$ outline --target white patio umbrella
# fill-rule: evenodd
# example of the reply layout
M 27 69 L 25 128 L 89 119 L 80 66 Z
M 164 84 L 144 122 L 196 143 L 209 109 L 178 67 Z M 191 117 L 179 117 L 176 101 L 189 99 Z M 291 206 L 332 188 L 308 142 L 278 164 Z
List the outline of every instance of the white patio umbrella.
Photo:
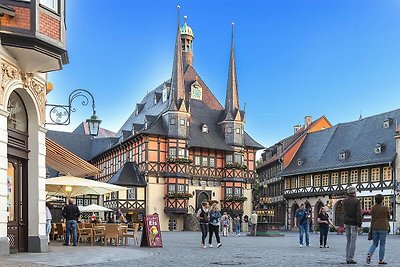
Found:
M 93 212 L 91 213 L 97 212 L 101 212 L 112 211 L 114 210 L 105 207 L 94 204 L 90 204 L 92 205 L 84 206 L 80 206 L 78 207 L 81 212 Z
M 103 195 L 108 193 L 127 190 L 126 187 L 119 186 L 107 183 L 71 176 L 60 176 L 62 177 L 49 178 L 45 180 L 47 193 L 51 196 L 57 196 L 72 197 L 91 194 L 98 195 Z

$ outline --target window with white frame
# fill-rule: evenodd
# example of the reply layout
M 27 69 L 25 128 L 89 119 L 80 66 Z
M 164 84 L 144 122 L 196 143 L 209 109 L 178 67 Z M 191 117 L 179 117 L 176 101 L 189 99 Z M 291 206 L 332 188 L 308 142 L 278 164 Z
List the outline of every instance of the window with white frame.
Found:
M 169 157 L 172 158 L 176 158 L 176 148 L 169 148 Z
M 175 192 L 176 190 L 176 185 L 174 184 L 168 184 L 168 192 Z
M 296 177 L 292 177 L 294 178 L 291 178 L 291 189 L 296 189 L 297 185 L 296 182 L 297 178 Z
M 201 162 L 200 160 L 201 160 L 200 156 L 196 156 L 194 157 L 195 161 L 195 165 L 200 166 Z
M 385 196 L 383 201 L 383 205 L 386 206 L 390 208 L 391 206 L 392 201 L 390 196 Z
M 208 133 L 209 132 L 208 127 L 206 124 L 203 124 L 202 128 L 202 132 L 204 133 Z
M 232 196 L 233 194 L 233 188 L 229 187 L 227 187 L 226 190 L 226 196 Z
M 380 169 L 378 168 L 372 168 L 371 173 L 371 182 L 376 182 L 380 181 Z
M 226 155 L 226 162 L 227 164 L 231 164 L 233 161 L 233 155 Z
M 390 167 L 383 167 L 383 180 L 388 181 L 392 180 L 392 168 Z
M 348 183 L 348 171 L 343 171 L 345 172 L 341 172 L 341 184 L 344 185 Z
M 180 119 L 180 124 L 181 126 L 185 126 L 185 120 L 184 119 Z
M 316 187 L 320 187 L 321 185 L 321 176 L 319 175 L 315 175 L 314 178 L 314 186 Z
M 116 172 L 117 170 L 117 159 L 116 155 L 113 159 L 113 172 Z
M 350 177 L 350 182 L 353 184 L 358 182 L 358 170 L 351 170 Z
M 183 148 L 179 148 L 178 150 L 179 158 L 186 158 L 186 149 Z
M 370 210 L 372 208 L 373 204 L 373 197 L 364 197 L 363 202 L 363 209 L 366 210 Z
M 209 161 L 209 166 L 211 167 L 215 167 L 215 158 L 210 158 Z
M 181 184 L 178 184 L 177 187 L 177 192 L 181 193 L 185 192 L 185 185 Z
M 368 173 L 369 175 L 368 169 L 362 169 L 361 172 L 361 178 L 360 176 L 361 183 L 369 182 L 368 181 Z
M 337 185 L 338 183 L 338 173 L 332 173 L 331 176 L 331 185 Z
M 58 8 L 58 4 L 59 0 L 40 0 L 40 4 L 58 13 L 59 12 Z
M 234 188 L 234 195 L 237 196 L 242 196 L 242 188 Z
M 83 199 L 79 198 L 77 199 L 76 200 L 76 205 L 79 206 L 83 206 L 84 202 Z
M 110 197 L 111 200 L 116 200 L 117 198 L 117 192 L 111 192 Z
M 240 163 L 241 164 L 243 160 L 243 155 L 241 154 L 235 154 L 234 157 L 234 162 L 236 163 Z
M 322 186 L 328 186 L 328 182 L 329 176 L 328 174 L 323 174 L 322 177 Z
M 138 163 L 142 162 L 142 147 L 143 146 L 139 145 L 138 150 Z
M 127 191 L 127 198 L 128 200 L 132 200 L 136 199 L 136 189 L 134 188 L 129 188 Z
M 202 166 L 207 167 L 208 165 L 208 158 L 206 157 L 202 157 Z
M 304 176 L 300 176 L 302 177 L 299 177 L 299 187 L 301 188 L 305 187 L 304 186 L 305 179 L 304 181 Z
M 305 177 L 305 187 L 310 187 L 311 185 L 311 177 L 312 176 L 308 175 L 306 176 Z

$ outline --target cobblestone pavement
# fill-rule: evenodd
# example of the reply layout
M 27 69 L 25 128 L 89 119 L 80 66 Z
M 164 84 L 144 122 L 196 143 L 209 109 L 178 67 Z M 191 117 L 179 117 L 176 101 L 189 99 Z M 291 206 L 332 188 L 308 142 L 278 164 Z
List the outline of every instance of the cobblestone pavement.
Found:
M 298 235 L 294 232 L 285 233 L 285 237 L 249 237 L 245 236 L 237 237 L 233 235 L 222 239 L 223 246 L 219 248 L 210 248 L 204 249 L 200 248 L 200 232 L 164 232 L 163 237 L 164 248 L 141 248 L 131 245 L 127 247 L 80 247 L 76 248 L 57 246 L 52 247 L 53 252 L 45 254 L 24 254 L 12 255 L 0 260 L 0 266 L 24 266 L 28 267 L 55 266 L 83 266 L 102 267 L 111 266 L 115 267 L 138 266 L 161 266 L 165 267 L 194 266 L 205 266 L 209 267 L 228 266 L 302 266 L 308 267 L 319 266 L 346 266 L 344 259 L 346 238 L 342 235 L 330 234 L 328 238 L 330 249 L 319 249 L 319 234 L 311 234 L 311 247 L 298 248 Z M 400 236 L 388 236 L 385 260 L 392 266 L 400 266 L 400 262 L 398 258 L 400 245 Z M 358 236 L 355 260 L 359 262 L 358 266 L 365 266 L 365 257 L 371 242 L 366 239 L 366 235 Z M 378 266 L 377 250 L 373 257 L 371 266 Z

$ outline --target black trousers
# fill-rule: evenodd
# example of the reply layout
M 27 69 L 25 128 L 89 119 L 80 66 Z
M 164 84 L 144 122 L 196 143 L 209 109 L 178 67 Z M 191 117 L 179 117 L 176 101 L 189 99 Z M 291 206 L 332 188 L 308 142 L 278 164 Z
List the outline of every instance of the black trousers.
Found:
M 325 246 L 327 243 L 327 238 L 329 230 L 329 226 L 325 224 L 321 224 L 319 225 L 320 229 L 320 244 L 321 246 Z
M 208 224 L 200 223 L 200 229 L 202 233 L 202 245 L 205 245 L 205 240 L 207 236 L 208 232 Z
M 219 228 L 218 224 L 217 226 L 215 225 L 209 224 L 209 244 L 212 244 L 212 237 L 214 232 L 216 237 L 217 243 L 220 243 Z

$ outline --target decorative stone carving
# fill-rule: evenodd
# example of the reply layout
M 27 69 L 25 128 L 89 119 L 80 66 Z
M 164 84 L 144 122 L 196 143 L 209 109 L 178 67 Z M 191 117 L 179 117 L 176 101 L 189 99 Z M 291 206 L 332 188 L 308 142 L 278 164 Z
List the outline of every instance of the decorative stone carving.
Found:
M 31 91 L 34 96 L 35 96 L 40 113 L 40 120 L 43 124 L 44 123 L 45 115 L 45 108 L 46 100 L 45 95 L 46 97 L 45 85 L 36 79 L 35 79 L 33 74 L 31 73 L 21 73 L 21 76 L 24 86 L 25 89 Z
M 0 103 L 3 101 L 5 86 L 7 82 L 13 79 L 18 79 L 19 77 L 19 73 L 18 69 L 14 66 L 7 62 L 2 60 L 1 63 L 1 78 L 0 97 Z

